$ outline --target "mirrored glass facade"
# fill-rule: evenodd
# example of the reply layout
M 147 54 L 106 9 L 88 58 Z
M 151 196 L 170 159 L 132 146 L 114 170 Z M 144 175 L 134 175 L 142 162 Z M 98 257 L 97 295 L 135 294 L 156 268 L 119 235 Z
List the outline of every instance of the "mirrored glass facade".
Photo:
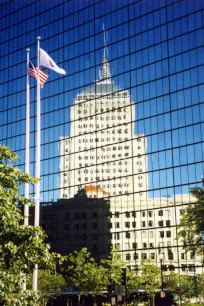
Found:
M 67 72 L 65 76 L 58 74 L 51 70 L 45 69 L 49 77 L 41 92 L 41 223 L 47 232 L 54 248 L 64 253 L 86 246 L 98 258 L 107 256 L 112 244 L 117 246 L 123 260 L 133 269 L 138 269 L 142 260 L 151 257 L 153 262 L 160 265 L 159 253 L 164 255 L 163 262 L 168 272 L 172 270 L 190 275 L 203 272 L 201 258 L 190 253 L 186 254 L 182 243 L 176 237 L 178 224 L 183 211 L 188 203 L 194 201 L 189 191 L 191 187 L 203 187 L 204 134 L 204 2 L 200 0 L 69 0 L 38 1 L 30 0 L 6 1 L 0 4 L 1 75 L 0 80 L 0 143 L 11 147 L 21 158 L 16 165 L 25 170 L 26 90 L 26 48 L 30 47 L 30 57 L 33 63 L 37 65 L 37 36 L 41 36 L 40 46 Z M 30 173 L 35 176 L 36 114 L 36 80 L 30 77 Z M 29 197 L 34 198 L 35 190 L 31 185 Z

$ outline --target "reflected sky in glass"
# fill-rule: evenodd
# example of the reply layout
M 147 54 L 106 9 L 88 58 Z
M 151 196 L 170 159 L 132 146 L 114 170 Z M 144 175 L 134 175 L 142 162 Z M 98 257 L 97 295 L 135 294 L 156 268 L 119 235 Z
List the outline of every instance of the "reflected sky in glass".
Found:
M 1 48 L 0 103 L 0 140 L 2 144 L 8 145 L 20 155 L 21 159 L 18 163 L 24 170 L 25 128 L 26 70 L 26 48 L 31 47 L 31 59 L 36 65 L 36 37 L 41 35 L 41 45 L 57 63 L 67 71 L 67 76 L 62 76 L 50 71 L 48 81 L 41 93 L 41 153 L 42 197 L 45 202 L 59 197 L 59 137 L 70 136 L 70 110 L 77 95 L 99 79 L 99 69 L 103 59 L 104 45 L 103 22 L 108 34 L 108 58 L 111 68 L 112 79 L 114 84 L 129 91 L 136 110 L 135 134 L 144 134 L 147 140 L 148 172 L 148 197 L 157 197 L 167 194 L 188 193 L 190 187 L 196 185 L 201 186 L 201 176 L 203 172 L 203 140 L 204 92 L 203 88 L 204 78 L 204 44 L 203 22 L 204 18 L 202 9 L 204 5 L 202 1 L 167 1 L 167 8 L 164 1 L 144 1 L 144 3 L 129 0 L 81 1 L 30 1 L 17 1 L 11 5 L 4 5 L 1 10 Z M 36 82 L 31 78 L 31 174 L 35 173 L 35 146 Z M 24 10 L 17 10 L 22 6 Z

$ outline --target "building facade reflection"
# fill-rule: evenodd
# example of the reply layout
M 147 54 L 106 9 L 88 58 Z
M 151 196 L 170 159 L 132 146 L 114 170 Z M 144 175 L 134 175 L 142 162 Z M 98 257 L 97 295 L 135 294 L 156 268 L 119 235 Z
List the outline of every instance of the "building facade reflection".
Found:
M 36 36 L 42 36 L 41 45 L 57 63 L 68 72 L 63 78 L 51 72 L 45 85 L 41 92 L 41 175 L 42 223 L 48 233 L 53 247 L 68 253 L 71 240 L 76 248 L 87 245 L 97 258 L 108 252 L 111 245 L 117 245 L 121 256 L 132 269 L 138 269 L 142 260 L 151 257 L 153 262 L 160 266 L 159 253 L 164 255 L 163 264 L 168 273 L 172 270 L 190 275 L 203 272 L 203 267 L 200 256 L 185 252 L 183 243 L 175 237 L 182 211 L 194 200 L 189 193 L 193 186 L 203 187 L 202 177 L 204 166 L 203 142 L 204 138 L 204 49 L 203 12 L 204 6 L 202 0 L 168 0 L 164 1 L 148 0 L 105 0 L 37 1 L 28 1 L 6 1 L 0 4 L 1 14 L 0 24 L 1 50 L 0 58 L 2 72 L 0 78 L 0 143 L 11 147 L 21 158 L 16 165 L 24 171 L 25 143 L 25 102 L 26 48 L 31 48 L 31 60 L 35 64 L 36 48 Z M 35 80 L 31 80 L 31 131 L 30 164 L 31 174 L 35 176 L 35 138 L 36 134 L 35 117 Z M 97 209 L 105 227 L 100 224 L 101 233 L 97 232 L 97 242 L 95 251 L 89 238 L 92 234 L 91 221 L 92 205 Z M 87 240 L 82 240 L 82 231 L 75 228 L 75 213 L 87 213 Z M 59 208 L 63 207 L 64 215 L 53 221 L 62 227 L 51 226 L 52 220 L 48 222 L 52 210 L 60 214 Z M 84 190 L 86 202 L 76 201 L 79 190 Z M 60 232 L 60 243 L 56 242 L 55 229 Z M 34 198 L 34 188 L 30 185 L 30 197 Z M 71 217 L 69 221 L 64 219 L 69 209 Z M 103 30 L 103 23 L 108 31 Z M 104 243 L 104 250 L 99 246 Z
M 131 196 L 144 197 L 148 185 L 146 147 L 146 140 L 144 134 L 135 135 L 135 106 L 127 90 L 123 90 L 117 86 L 112 82 L 108 60 L 104 57 L 102 66 L 99 73 L 100 79 L 75 97 L 74 104 L 71 108 L 71 128 L 70 137 L 60 137 L 60 169 L 61 173 L 60 182 L 60 198 L 68 198 L 73 197 L 76 193 L 78 186 L 85 186 L 90 184 L 102 187 L 111 197 L 122 195 Z

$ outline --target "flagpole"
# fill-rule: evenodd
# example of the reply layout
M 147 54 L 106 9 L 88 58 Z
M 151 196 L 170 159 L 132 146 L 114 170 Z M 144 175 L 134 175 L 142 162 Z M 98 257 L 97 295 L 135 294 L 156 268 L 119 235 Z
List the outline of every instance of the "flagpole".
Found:
M 26 49 L 27 55 L 27 68 L 26 87 L 26 137 L 25 156 L 25 173 L 29 174 L 30 172 L 30 166 L 29 168 L 30 160 L 30 152 L 29 154 L 30 148 L 30 91 L 29 76 L 28 72 L 30 57 L 30 49 L 28 48 Z M 28 226 L 27 225 L 29 224 L 29 207 L 30 206 L 26 205 L 24 207 L 24 225 Z M 26 183 L 25 186 L 25 198 L 29 199 L 29 183 Z
M 34 225 L 35 227 L 39 226 L 40 212 L 40 141 L 41 143 L 40 134 L 41 124 L 40 120 L 41 115 L 40 104 L 40 87 L 39 70 L 39 66 L 40 62 L 39 57 L 40 45 L 40 41 L 41 37 L 37 37 L 37 65 L 38 69 L 37 74 L 37 110 L 36 119 L 37 119 L 36 130 L 36 177 L 39 178 L 39 182 L 36 184 L 35 193 L 35 214 Z M 38 270 L 38 264 L 35 264 L 35 265 L 33 273 L 33 283 L 32 285 L 33 291 L 37 291 Z
M 27 55 L 27 66 L 26 85 L 26 132 L 25 151 L 25 173 L 29 174 L 30 172 L 30 124 L 30 91 L 29 76 L 28 72 L 30 57 L 30 49 L 28 48 L 26 49 Z M 29 221 L 29 205 L 25 203 L 24 210 L 24 225 L 28 227 Z M 21 271 L 22 283 L 21 281 L 22 289 L 26 291 L 26 274 L 22 272 Z M 29 183 L 25 183 L 25 198 L 29 200 Z

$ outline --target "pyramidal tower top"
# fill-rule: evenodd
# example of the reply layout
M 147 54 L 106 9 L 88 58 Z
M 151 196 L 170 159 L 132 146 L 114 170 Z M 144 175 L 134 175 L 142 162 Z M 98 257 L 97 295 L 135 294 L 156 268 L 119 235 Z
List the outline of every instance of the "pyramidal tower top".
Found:
M 105 26 L 103 22 L 104 41 L 104 50 L 103 63 L 99 71 L 99 75 L 100 81 L 99 80 L 98 84 L 111 84 L 111 77 L 110 68 L 108 60 L 108 50 L 107 46 L 108 34 L 106 30 L 105 31 Z

